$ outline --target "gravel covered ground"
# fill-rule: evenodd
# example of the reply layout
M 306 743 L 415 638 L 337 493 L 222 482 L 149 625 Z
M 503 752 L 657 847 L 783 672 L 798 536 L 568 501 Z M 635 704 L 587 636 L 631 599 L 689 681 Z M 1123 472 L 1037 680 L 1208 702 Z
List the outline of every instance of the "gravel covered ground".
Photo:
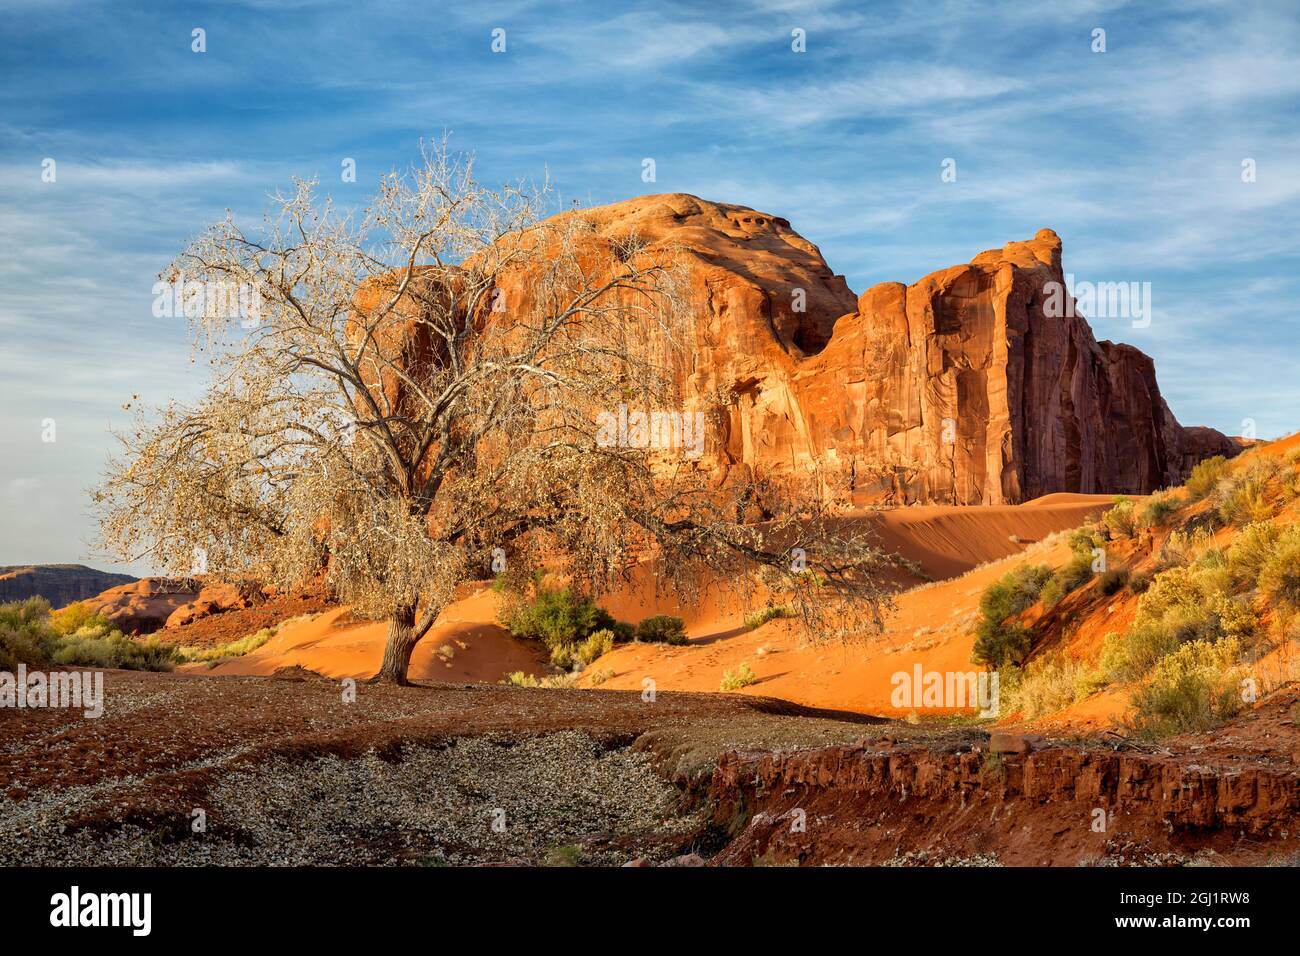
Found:
M 492 685 L 437 685 L 402 688 L 358 685 L 355 702 L 345 702 L 341 683 L 299 673 L 259 679 L 108 671 L 104 717 L 92 720 L 60 710 L 0 710 L 0 865 L 253 864 L 619 864 L 638 857 L 655 862 L 689 851 L 703 821 L 685 810 L 681 792 L 669 779 L 706 775 L 718 753 L 736 747 L 776 749 L 848 742 L 876 730 L 860 721 L 815 716 L 777 700 L 712 694 L 661 694 L 652 702 L 633 692 L 517 688 Z

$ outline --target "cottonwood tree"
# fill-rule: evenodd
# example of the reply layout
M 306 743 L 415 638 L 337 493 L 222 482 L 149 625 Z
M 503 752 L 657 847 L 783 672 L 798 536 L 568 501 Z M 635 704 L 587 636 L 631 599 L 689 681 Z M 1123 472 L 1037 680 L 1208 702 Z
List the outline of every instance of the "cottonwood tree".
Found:
M 648 558 L 688 601 L 700 580 L 717 575 L 789 592 L 817 636 L 843 636 L 877 627 L 887 596 L 877 574 L 888 562 L 860 527 L 823 515 L 817 502 L 791 502 L 768 521 L 748 524 L 736 502 L 672 449 L 614 446 L 600 437 L 599 413 L 619 407 L 678 408 L 677 373 L 689 309 L 688 284 L 671 247 L 651 246 L 633 234 L 604 237 L 581 209 L 542 219 L 549 192 L 520 184 L 491 190 L 475 180 L 471 161 L 451 155 L 444 144 L 427 150 L 415 169 L 384 178 L 372 202 L 360 212 L 341 213 L 307 181 L 280 196 L 253 237 L 230 215 L 193 239 L 162 278 L 201 290 L 234 286 L 260 304 L 253 315 L 232 315 L 220 296 L 184 297 L 197 357 L 206 360 L 212 380 L 201 400 L 138 413 L 95 496 L 105 548 L 172 573 L 189 574 L 195 549 L 202 549 L 211 575 L 253 577 L 288 588 L 318 577 L 359 614 L 389 623 L 379 680 L 405 684 L 411 653 L 463 581 L 480 577 L 503 552 L 517 581 L 541 567 L 567 575 L 580 587 L 599 594 Z

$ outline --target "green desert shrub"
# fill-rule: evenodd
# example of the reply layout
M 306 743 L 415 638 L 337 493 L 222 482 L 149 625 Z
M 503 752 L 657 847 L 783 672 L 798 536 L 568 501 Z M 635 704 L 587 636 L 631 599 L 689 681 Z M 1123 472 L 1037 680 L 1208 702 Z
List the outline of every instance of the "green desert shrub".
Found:
M 1143 507 L 1137 517 L 1138 526 L 1142 528 L 1153 528 L 1165 525 L 1178 508 L 1176 504 L 1167 494 L 1156 494 Z
M 1234 586 L 1240 589 L 1253 589 L 1262 569 L 1274 553 L 1280 530 L 1270 522 L 1252 522 L 1240 531 L 1226 555 L 1227 568 L 1232 577 Z
M 1133 501 L 1127 497 L 1117 496 L 1113 506 L 1102 515 L 1102 522 L 1112 536 L 1125 537 L 1133 537 L 1137 526 L 1137 516 L 1136 507 Z
M 614 641 L 614 634 L 612 630 L 605 628 L 591 633 L 582 644 L 578 646 L 576 656 L 578 661 L 585 666 L 589 665 L 613 649 Z
M 1098 670 L 1105 682 L 1123 684 L 1136 680 L 1145 674 L 1162 658 L 1178 647 L 1178 641 L 1166 628 L 1157 624 L 1146 623 L 1133 625 L 1126 632 L 1110 632 L 1104 639 L 1098 663 Z
M 1025 625 L 1015 621 L 995 622 L 982 618 L 977 624 L 972 656 L 973 663 L 984 665 L 997 669 L 1023 660 L 1031 647 L 1031 632 Z
M 1030 647 L 1030 632 L 1024 625 L 1007 619 L 1033 605 L 1052 573 L 1047 565 L 1020 565 L 1005 574 L 985 590 L 980 601 L 980 618 L 976 626 L 976 636 L 972 657 L 974 663 L 1000 668 L 1009 663 L 1017 663 L 1023 659 Z
M 1261 564 L 1257 581 L 1260 592 L 1275 605 L 1282 605 L 1291 609 L 1300 609 L 1300 524 L 1291 524 L 1280 534 L 1269 557 Z
M 630 624 L 616 620 L 589 597 L 576 594 L 569 588 L 547 589 L 538 586 L 532 602 L 517 601 L 507 605 L 502 614 L 503 623 L 514 637 L 541 641 L 549 650 L 551 663 L 558 667 L 569 669 L 606 642 L 631 640 L 635 632 Z M 596 632 L 606 635 L 593 644 L 589 640 Z
M 1143 737 L 1158 738 L 1172 734 L 1207 730 L 1229 719 L 1243 708 L 1240 682 L 1245 671 L 1237 664 L 1242 648 L 1237 640 L 1230 638 L 1215 643 L 1196 641 L 1184 644 L 1160 660 L 1151 670 L 1149 678 L 1135 691 L 1132 700 L 1134 713 L 1130 721 L 1132 731 Z
M 1044 585 L 1051 576 L 1051 570 L 1046 564 L 1033 565 L 1019 565 L 1005 574 L 985 590 L 981 597 L 979 608 L 981 615 L 987 619 L 1001 621 L 1028 608 L 1036 602 Z
M 1114 594 L 1126 586 L 1131 576 L 1127 569 L 1112 569 L 1104 572 L 1099 576 L 1098 586 L 1102 594 L 1110 596 Z
M 0 671 L 13 672 L 19 664 L 34 666 L 47 662 L 57 644 L 57 636 L 49 624 L 50 606 L 44 598 L 35 597 L 20 601 L 0 604 Z
M 666 615 L 654 615 L 643 620 L 636 626 L 636 640 L 644 642 L 666 643 L 672 645 L 682 645 L 687 643 L 683 618 Z
M 51 665 L 148 670 L 169 670 L 181 660 L 176 648 L 153 638 L 138 640 L 126 637 L 105 618 L 90 611 L 86 606 L 73 604 L 59 612 L 51 612 L 45 599 L 34 598 L 0 606 L 0 670 L 12 670 L 19 662 L 31 666 Z
M 1086 556 L 1091 561 L 1094 556 L 1094 550 L 1104 547 L 1104 541 L 1100 533 L 1091 528 L 1084 527 L 1073 530 L 1067 538 L 1067 543 L 1072 553 L 1076 556 Z
M 1230 467 L 1226 458 L 1220 454 L 1203 460 L 1195 466 L 1184 484 L 1185 489 L 1193 502 L 1205 497 L 1214 490 L 1218 483 L 1227 473 Z
M 723 691 L 733 691 L 750 685 L 756 682 L 757 678 L 748 664 L 742 663 L 733 670 L 729 669 L 725 670 L 719 688 Z
M 137 640 L 126 637 L 118 631 L 99 634 L 96 628 L 83 628 L 63 639 L 51 659 L 56 665 L 159 671 L 170 671 L 181 659 L 176 647 L 153 638 Z
M 1087 696 L 1096 689 L 1092 669 L 1085 664 L 1060 652 L 1056 652 L 1031 662 L 1024 669 L 1008 668 L 1000 672 L 999 689 L 1000 712 L 1004 714 L 1018 713 L 1027 720 L 1058 711 Z
M 794 612 L 786 606 L 776 606 L 768 605 L 746 615 L 744 619 L 744 624 L 748 629 L 753 630 L 774 619 L 780 619 L 794 617 Z
M 1042 588 L 1041 597 L 1044 607 L 1050 609 L 1060 602 L 1063 598 L 1088 580 L 1092 575 L 1093 558 L 1091 554 L 1085 555 L 1076 553 L 1069 563 L 1054 572 Z
M 1273 515 L 1274 509 L 1268 498 L 1264 480 L 1247 475 L 1237 479 L 1225 479 L 1216 491 L 1216 515 L 1223 525 L 1241 526 L 1248 523 L 1268 520 Z

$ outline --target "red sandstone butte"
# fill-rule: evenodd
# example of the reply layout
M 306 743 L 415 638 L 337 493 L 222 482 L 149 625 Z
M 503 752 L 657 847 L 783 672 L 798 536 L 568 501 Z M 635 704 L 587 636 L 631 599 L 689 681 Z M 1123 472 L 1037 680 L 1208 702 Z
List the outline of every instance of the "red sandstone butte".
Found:
M 1234 455 L 1241 445 L 1213 429 L 1181 427 L 1160 395 L 1151 358 L 1132 346 L 1096 340 L 1085 317 L 1046 304 L 1064 288 L 1060 239 L 1050 228 L 911 283 L 882 282 L 856 297 L 814 246 L 779 216 L 682 194 L 665 193 L 574 212 L 593 226 L 584 240 L 595 262 L 614 262 L 614 243 L 634 233 L 646 244 L 640 256 L 679 258 L 688 274 L 691 310 L 689 335 L 677 363 L 683 406 L 708 412 L 704 455 L 689 463 L 719 482 L 813 483 L 824 497 L 848 504 L 891 503 L 1012 504 L 1055 492 L 1140 494 L 1180 482 L 1198 460 L 1215 454 Z M 528 276 L 501 275 L 496 282 L 511 310 L 532 308 Z M 417 342 L 394 342 L 393 349 L 412 356 L 423 351 Z M 445 283 L 454 268 L 429 272 Z

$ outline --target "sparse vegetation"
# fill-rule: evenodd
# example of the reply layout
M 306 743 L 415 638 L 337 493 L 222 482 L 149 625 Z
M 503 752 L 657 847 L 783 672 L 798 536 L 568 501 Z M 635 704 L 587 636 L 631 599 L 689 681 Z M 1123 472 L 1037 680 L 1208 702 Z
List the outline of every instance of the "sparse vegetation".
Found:
M 1184 644 L 1160 660 L 1151 671 L 1150 678 L 1137 689 L 1133 697 L 1134 714 L 1131 720 L 1131 730 L 1139 736 L 1155 738 L 1177 733 L 1203 731 L 1224 722 L 1242 709 L 1243 703 L 1239 682 L 1245 672 L 1236 663 L 1242 647 L 1236 639 L 1229 638 L 1216 643 L 1195 641 Z
M 218 646 L 205 648 L 190 646 L 180 647 L 176 653 L 182 662 L 206 662 L 214 664 L 223 660 L 247 654 L 263 646 L 285 626 L 307 620 L 315 615 L 309 614 L 291 618 L 248 635 L 243 638 Z M 443 648 L 438 649 L 442 654 Z
M 751 630 L 756 629 L 771 620 L 795 617 L 794 612 L 786 606 L 778 606 L 769 605 L 745 615 L 744 625 Z
M 734 669 L 728 669 L 724 671 L 720 684 L 720 689 L 725 692 L 734 691 L 753 684 L 757 681 L 757 677 L 747 663 L 742 663 Z
M 986 589 L 980 600 L 980 619 L 976 627 L 976 638 L 972 658 L 974 663 L 999 668 L 1010 662 L 1018 663 L 1029 650 L 1029 630 L 1018 622 L 1007 620 L 1035 603 L 1046 582 L 1051 576 L 1051 569 L 1045 565 L 1019 565 Z
M 1177 504 L 1168 494 L 1163 492 L 1153 496 L 1142 509 L 1138 516 L 1137 522 L 1139 527 L 1147 529 L 1163 526 L 1177 510 Z
M 1102 522 L 1112 536 L 1128 538 L 1134 535 L 1138 522 L 1135 504 L 1132 500 L 1124 496 L 1116 496 L 1114 506 L 1104 513 L 1102 517 Z
M 1195 466 L 1184 484 L 1184 488 L 1192 501 L 1199 501 L 1213 491 L 1221 478 L 1227 473 L 1229 466 L 1227 459 L 1221 455 L 1217 455 L 1200 462 Z
M 569 588 L 545 588 L 539 578 L 534 581 L 534 597 L 531 602 L 520 599 L 505 601 L 501 614 L 502 622 L 514 637 L 540 641 L 548 648 L 552 665 L 568 670 L 578 662 L 587 664 L 612 648 L 619 632 L 631 634 L 631 624 L 619 622 L 587 596 L 579 595 Z M 598 634 L 602 635 L 593 642 L 592 637 Z
M 169 670 L 182 660 L 175 647 L 152 638 L 136 639 L 127 637 L 109 621 L 79 602 L 53 614 L 43 598 L 31 598 L 24 601 L 0 605 L 0 670 L 13 670 L 20 663 L 33 667 L 54 665 L 139 670 Z
M 1092 567 L 1094 559 L 1089 555 L 1076 554 L 1067 564 L 1053 573 L 1042 589 L 1040 596 L 1045 608 L 1050 609 L 1060 602 L 1063 598 L 1091 578 L 1093 572 Z
M 591 633 L 583 643 L 577 649 L 577 659 L 585 666 L 589 665 L 613 649 L 614 641 L 614 632 L 606 627 Z
M 636 627 L 636 640 L 644 642 L 663 643 L 674 645 L 682 645 L 687 643 L 687 637 L 685 631 L 685 623 L 682 618 L 668 615 L 655 615 L 642 620 Z

